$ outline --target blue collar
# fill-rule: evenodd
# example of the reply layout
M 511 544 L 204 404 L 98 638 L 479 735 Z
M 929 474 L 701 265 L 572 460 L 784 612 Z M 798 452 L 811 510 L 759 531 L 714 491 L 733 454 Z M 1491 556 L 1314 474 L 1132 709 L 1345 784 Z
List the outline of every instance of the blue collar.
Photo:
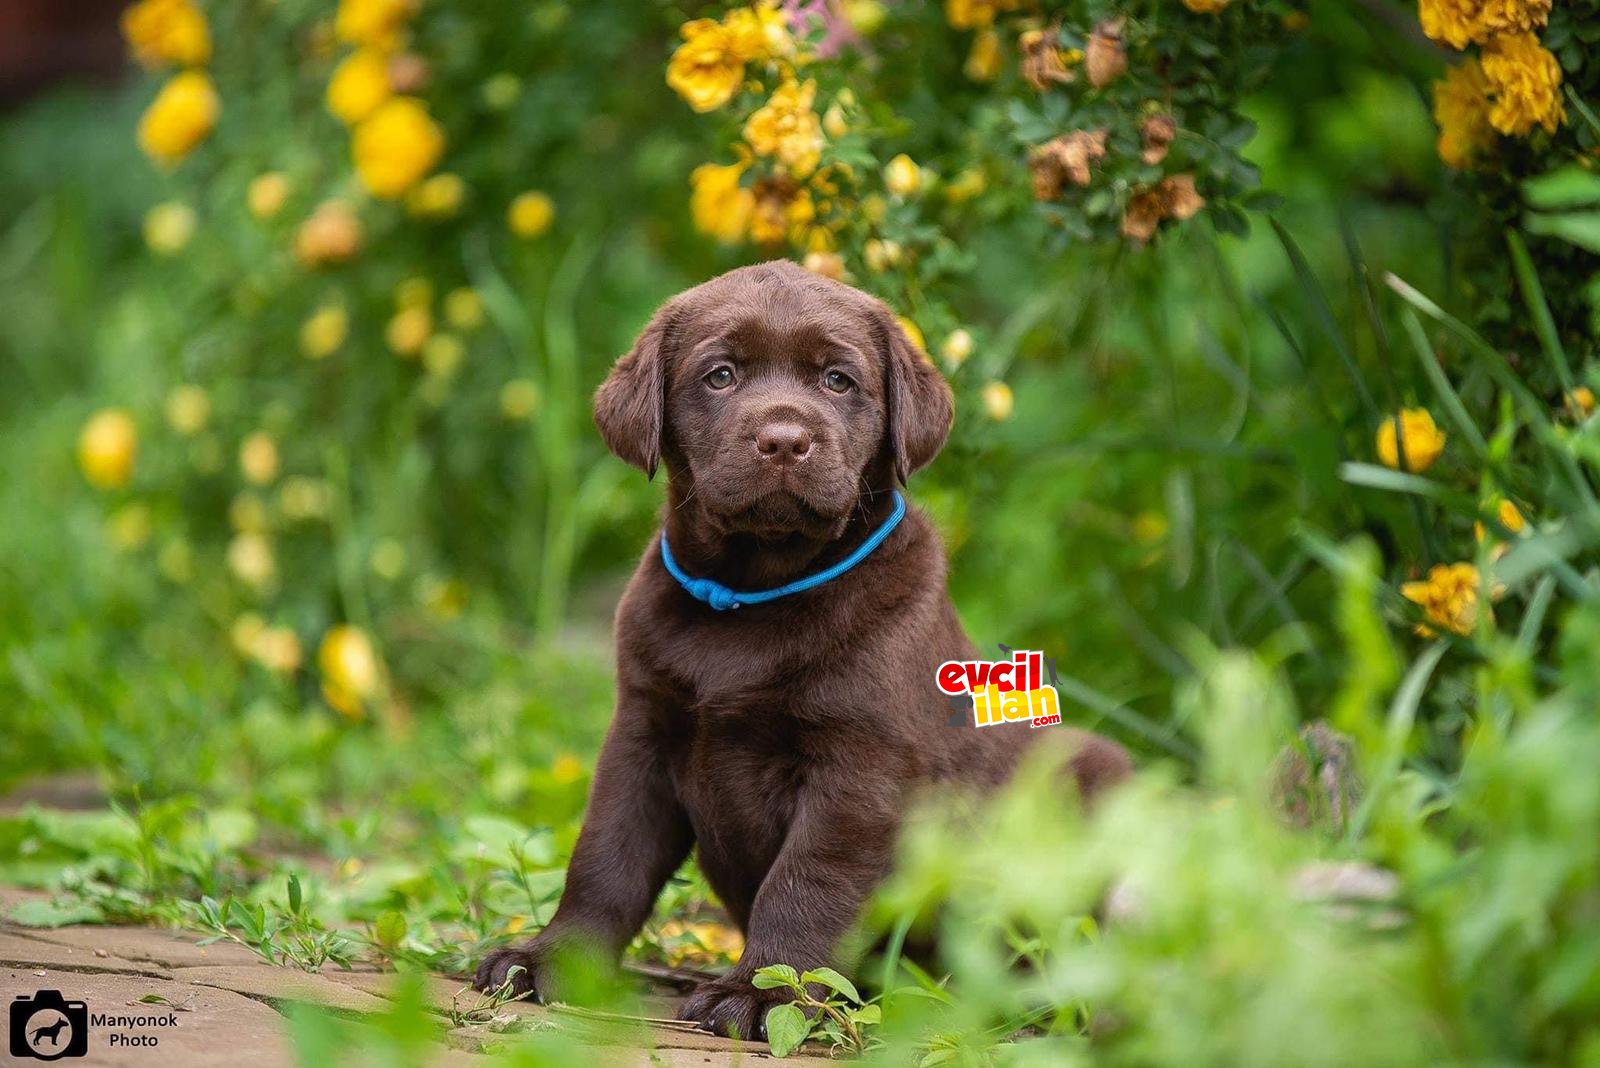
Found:
M 756 592 L 739 592 L 709 578 L 694 578 L 685 573 L 672 556 L 664 530 L 660 539 L 661 558 L 665 568 L 689 595 L 718 611 L 773 601 L 789 595 L 811 590 L 844 574 L 865 560 L 890 534 L 904 518 L 906 507 L 902 494 L 897 490 L 893 492 L 894 506 L 890 516 L 859 546 L 845 558 L 821 571 L 775 588 Z

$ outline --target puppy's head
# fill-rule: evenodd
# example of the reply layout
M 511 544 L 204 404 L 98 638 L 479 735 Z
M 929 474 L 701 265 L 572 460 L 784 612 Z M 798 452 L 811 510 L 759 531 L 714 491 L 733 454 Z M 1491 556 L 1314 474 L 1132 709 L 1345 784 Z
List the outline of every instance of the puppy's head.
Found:
M 595 420 L 613 453 L 651 474 L 664 459 L 675 482 L 686 481 L 700 507 L 721 530 L 777 539 L 797 533 L 816 538 L 838 536 L 864 488 L 883 489 L 932 461 L 946 439 L 954 410 L 945 380 L 914 347 L 884 303 L 783 260 L 731 271 L 672 299 L 658 312 L 631 351 L 619 360 L 595 397 Z

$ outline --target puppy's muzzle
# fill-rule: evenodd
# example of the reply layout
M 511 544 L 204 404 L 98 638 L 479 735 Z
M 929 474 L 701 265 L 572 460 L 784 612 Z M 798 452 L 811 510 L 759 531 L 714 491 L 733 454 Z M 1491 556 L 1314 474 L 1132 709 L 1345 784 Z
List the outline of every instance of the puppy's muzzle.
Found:
M 802 425 L 792 422 L 771 422 L 759 427 L 754 436 L 754 447 L 764 461 L 783 467 L 795 465 L 805 461 L 811 454 L 813 440 L 811 432 Z

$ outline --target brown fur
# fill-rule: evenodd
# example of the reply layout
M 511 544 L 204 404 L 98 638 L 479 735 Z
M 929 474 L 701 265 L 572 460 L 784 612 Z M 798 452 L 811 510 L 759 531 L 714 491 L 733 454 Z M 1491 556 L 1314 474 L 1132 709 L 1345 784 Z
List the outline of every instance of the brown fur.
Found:
M 768 604 L 717 612 L 691 598 L 664 569 L 653 538 L 617 610 L 618 698 L 561 902 L 551 923 L 534 941 L 489 955 L 475 977 L 480 988 L 498 987 L 518 964 L 516 989 L 551 997 L 551 957 L 558 947 L 585 941 L 615 959 L 646 919 L 661 888 L 694 846 L 706 877 L 746 936 L 746 951 L 729 975 L 695 990 L 681 1014 L 723 1034 L 761 1035 L 766 1009 L 782 996 L 749 984 L 757 967 L 782 962 L 802 969 L 830 963 L 871 889 L 887 874 L 900 821 L 914 789 L 929 786 L 992 788 L 1006 781 L 1030 743 L 1060 745 L 1082 792 L 1089 794 L 1127 775 L 1128 755 L 1111 741 L 1066 728 L 948 726 L 952 711 L 933 681 L 941 661 L 976 657 L 946 593 L 944 553 L 931 523 L 913 507 L 893 534 L 857 568 L 818 588 Z M 680 295 L 664 306 L 596 394 L 595 418 L 611 451 L 651 474 L 664 462 L 669 475 L 665 525 L 675 557 L 686 571 L 744 591 L 768 588 L 826 567 L 856 546 L 890 514 L 893 488 L 935 457 L 953 418 L 949 389 L 879 301 L 783 261 L 736 270 Z M 834 370 L 848 377 L 848 389 L 829 388 Z

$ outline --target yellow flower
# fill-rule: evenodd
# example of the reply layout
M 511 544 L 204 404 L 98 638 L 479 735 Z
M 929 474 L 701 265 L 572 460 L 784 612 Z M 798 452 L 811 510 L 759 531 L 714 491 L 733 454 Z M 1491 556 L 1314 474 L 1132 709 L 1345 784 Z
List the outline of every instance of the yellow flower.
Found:
M 361 717 L 364 703 L 377 695 L 381 686 L 382 669 L 375 649 L 366 631 L 352 625 L 342 624 L 331 628 L 325 635 L 320 645 L 317 659 L 324 696 L 335 709 L 352 718 Z
M 387 56 L 373 49 L 363 48 L 351 54 L 341 62 L 332 75 L 326 92 L 326 104 L 330 112 L 347 125 L 353 126 L 366 118 L 392 95 Z
M 811 79 L 802 84 L 790 79 L 775 90 L 766 104 L 751 114 L 743 129 L 744 139 L 758 155 L 774 157 L 787 172 L 796 178 L 804 178 L 813 172 L 820 161 L 823 139 L 820 119 L 813 109 L 816 85 Z
M 271 586 L 276 576 L 276 562 L 271 543 L 263 534 L 251 531 L 237 534 L 230 542 L 226 554 L 229 570 L 245 585 L 257 590 L 261 590 Z
M 754 196 L 751 190 L 740 186 L 740 178 L 746 166 L 742 164 L 720 165 L 708 163 L 696 167 L 691 175 L 691 213 L 697 230 L 725 243 L 736 243 L 744 237 L 754 208 Z
M 240 468 L 246 480 L 257 485 L 264 485 L 273 481 L 278 474 L 280 463 L 278 449 L 273 439 L 266 432 L 257 431 L 247 436 L 241 444 L 239 455 Z
M 740 57 L 738 36 L 713 19 L 695 19 L 680 28 L 685 42 L 677 47 L 669 63 L 667 82 L 696 112 L 703 113 L 717 109 L 729 101 L 742 83 L 744 75 L 744 62 Z
M 659 930 L 660 939 L 670 946 L 662 946 L 669 964 L 675 967 L 686 965 L 723 965 L 741 954 L 744 944 L 743 937 L 737 929 L 726 924 L 706 921 L 688 923 L 675 919 L 664 922 Z
M 413 215 L 430 218 L 446 218 L 457 214 L 464 200 L 466 192 L 466 183 L 458 174 L 445 173 L 432 176 L 418 185 L 407 197 L 407 210 Z
M 1512 501 L 1503 499 L 1497 505 L 1496 516 L 1501 526 L 1512 535 L 1520 535 L 1526 528 L 1526 520 L 1519 509 Z M 1474 522 L 1475 539 L 1480 542 L 1484 541 L 1487 535 L 1486 528 L 1482 522 Z
M 122 31 L 136 59 L 148 69 L 156 69 L 170 64 L 187 67 L 205 64 L 210 58 L 211 44 L 208 26 L 204 16 L 191 0 L 139 0 L 123 13 L 121 21 Z
M 804 235 L 815 217 L 815 206 L 809 191 L 799 186 L 790 179 L 782 176 L 760 180 L 751 191 L 754 197 L 749 230 L 751 239 L 759 244 L 775 245 L 789 238 L 798 239 Z
M 471 287 L 462 287 L 449 292 L 444 299 L 444 310 L 446 319 L 456 329 L 470 332 L 480 327 L 484 323 L 485 311 L 481 296 Z
M 209 135 L 215 125 L 221 109 L 220 100 L 209 77 L 200 71 L 186 71 L 175 76 L 164 85 L 141 118 L 138 129 L 138 141 L 141 148 L 152 160 L 164 166 L 175 166 Z
M 922 183 L 922 175 L 920 167 L 907 155 L 903 153 L 892 158 L 884 169 L 885 186 L 892 195 L 899 197 L 908 197 L 917 193 Z
M 981 402 L 987 417 L 996 422 L 1001 422 L 1010 418 L 1014 409 L 1014 394 L 1008 384 L 998 381 L 991 381 L 983 386 L 981 393 Z
M 339 39 L 349 43 L 388 50 L 398 46 L 407 23 L 415 13 L 417 6 L 416 0 L 340 0 L 335 21 L 335 32 Z
M 256 632 L 249 644 L 249 655 L 264 667 L 278 674 L 290 674 L 298 669 L 303 659 L 303 650 L 297 635 L 291 628 L 282 626 L 266 626 Z
M 1401 593 L 1407 599 L 1421 606 L 1430 622 L 1459 634 L 1470 634 L 1477 622 L 1480 576 L 1477 568 L 1468 562 L 1437 566 L 1431 568 L 1426 579 L 1402 584 Z M 1419 625 L 1416 633 L 1430 637 L 1434 631 L 1426 625 Z
M 997 77 L 1003 68 L 1004 57 L 998 33 L 991 29 L 984 29 L 975 36 L 968 56 L 963 67 L 964 74 L 972 81 L 985 82 L 991 81 Z
M 349 204 L 341 200 L 329 200 L 318 207 L 297 231 L 294 244 L 295 258 L 305 267 L 315 267 L 342 263 L 352 258 L 360 251 L 363 234 L 361 222 Z
M 1496 130 L 1509 135 L 1526 136 L 1536 124 L 1548 133 L 1553 133 L 1566 117 L 1560 91 L 1562 73 L 1555 56 L 1543 47 L 1531 32 L 1495 37 L 1482 49 L 1482 66 L 1492 101 L 1488 120 Z
M 847 274 L 843 258 L 837 252 L 823 251 L 813 251 L 806 254 L 803 261 L 803 267 L 814 273 L 838 281 L 843 281 Z
M 230 524 L 236 531 L 244 533 L 262 533 L 267 530 L 269 523 L 269 515 L 265 504 L 260 496 L 252 492 L 246 491 L 237 494 L 229 504 L 228 515 Z
M 197 385 L 185 384 L 174 388 L 167 396 L 164 409 L 167 422 L 172 429 L 183 436 L 192 436 L 203 429 L 209 420 L 211 412 L 211 402 L 205 390 Z
M 1021 0 L 945 0 L 945 12 L 948 23 L 955 29 L 978 29 L 992 25 L 998 13 L 1016 10 Z
M 963 171 L 944 186 L 944 193 L 947 199 L 954 203 L 964 203 L 982 194 L 987 189 L 987 180 L 982 170 L 974 167 Z
M 1592 389 L 1584 384 L 1576 387 L 1568 394 L 1567 401 L 1570 408 L 1576 413 L 1578 418 L 1585 419 L 1593 412 L 1596 406 L 1596 396 Z
M 1184 6 L 1195 13 L 1206 14 L 1218 14 L 1227 8 L 1232 0 L 1183 0 Z
M 247 189 L 246 201 L 248 209 L 255 218 L 265 220 L 276 216 L 282 209 L 286 202 L 290 192 L 290 184 L 286 176 L 277 172 L 267 172 L 253 179 Z
M 305 520 L 324 518 L 329 514 L 332 502 L 332 487 L 325 480 L 304 476 L 292 476 L 284 480 L 278 494 L 278 507 L 286 519 Z
M 783 13 L 775 3 L 763 2 L 754 7 L 733 9 L 724 18 L 723 23 L 732 53 L 743 63 L 791 55 L 795 49 L 794 41 L 788 30 Z
M 500 391 L 498 400 L 503 417 L 512 421 L 523 421 L 529 419 L 538 407 L 539 395 L 536 385 L 529 380 L 520 378 L 507 381 Z
M 429 308 L 433 302 L 434 292 L 433 283 L 424 277 L 417 276 L 402 280 L 395 288 L 394 295 L 397 309 L 402 309 L 414 307 Z
M 127 485 L 133 472 L 138 443 L 137 430 L 131 414 L 121 408 L 108 408 L 96 412 L 86 423 L 80 433 L 77 446 L 79 465 L 88 481 L 99 489 L 115 489 Z
M 465 356 L 465 346 L 454 334 L 438 333 L 429 338 L 422 348 L 422 361 L 427 372 L 436 377 L 447 378 L 453 376 L 460 366 Z
M 351 145 L 357 171 L 366 189 L 375 196 L 392 199 L 402 196 L 430 172 L 442 156 L 445 146 L 444 134 L 420 101 L 410 97 L 396 97 L 385 102 L 355 128 Z
M 114 548 L 122 552 L 134 552 L 144 547 L 148 542 L 151 531 L 151 519 L 149 506 L 136 502 L 125 505 L 112 514 L 107 523 L 106 533 Z
M 566 785 L 576 781 L 584 775 L 584 765 L 576 756 L 570 753 L 562 753 L 553 760 L 550 768 L 552 778 L 558 785 Z
M 1546 25 L 1553 0 L 1419 0 L 1419 17 L 1424 33 L 1433 40 L 1444 42 L 1459 50 L 1471 43 L 1483 44 L 1500 35 L 1526 33 Z
M 168 201 L 151 208 L 144 220 L 144 235 L 147 246 L 159 255 L 171 256 L 182 250 L 192 238 L 197 227 L 197 218 L 193 208 L 180 201 Z
M 926 343 L 925 338 L 920 328 L 913 320 L 904 316 L 897 316 L 897 321 L 901 328 L 916 351 L 926 358 Z
M 410 358 L 417 356 L 432 333 L 432 316 L 426 307 L 411 307 L 400 311 L 389 321 L 385 333 L 386 342 L 393 353 L 401 357 Z
M 229 627 L 229 639 L 235 650 L 240 656 L 249 657 L 253 655 L 254 642 L 267 625 L 261 616 L 253 612 L 246 612 L 239 615 Z
M 548 194 L 538 191 L 527 191 L 514 198 L 507 210 L 507 225 L 514 235 L 526 239 L 534 239 L 548 231 L 555 217 L 555 204 Z
M 1442 452 L 1446 441 L 1446 435 L 1438 429 L 1429 411 L 1425 409 L 1404 409 L 1397 418 L 1386 419 L 1376 434 L 1376 448 L 1379 459 L 1386 466 L 1396 470 L 1400 467 L 1396 426 L 1398 421 L 1403 440 L 1407 470 L 1414 474 L 1424 472 L 1434 463 Z
M 870 271 L 879 273 L 897 266 L 903 258 L 903 250 L 898 242 L 888 239 L 874 239 L 867 240 L 863 249 L 863 257 Z
M 1433 116 L 1438 127 L 1437 150 L 1442 161 L 1452 168 L 1464 169 L 1470 166 L 1475 158 L 1494 144 L 1495 134 L 1489 120 L 1489 84 L 1477 59 L 1470 58 L 1449 68 L 1444 79 L 1433 83 Z
M 970 356 L 974 348 L 973 336 L 965 328 L 958 328 L 948 335 L 941 346 L 940 352 L 948 367 L 953 369 L 962 365 Z
M 322 359 L 332 354 L 342 346 L 348 335 L 349 319 L 348 313 L 342 305 L 328 305 L 319 309 L 306 319 L 300 329 L 300 347 L 304 356 L 313 359 Z

